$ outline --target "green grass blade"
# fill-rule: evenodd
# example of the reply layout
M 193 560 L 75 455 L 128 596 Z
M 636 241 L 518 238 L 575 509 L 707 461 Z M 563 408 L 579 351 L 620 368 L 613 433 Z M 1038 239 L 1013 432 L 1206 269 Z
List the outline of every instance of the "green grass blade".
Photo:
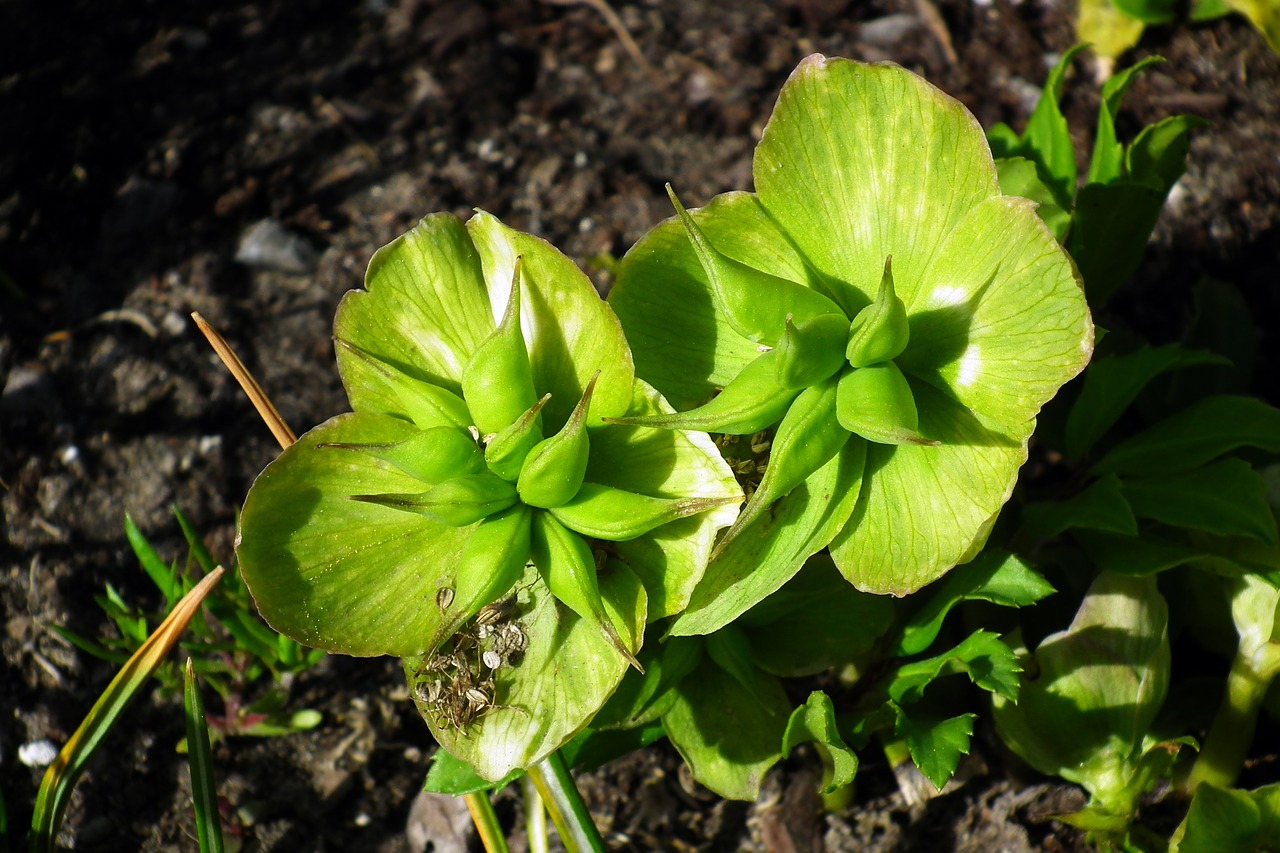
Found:
M 206 596 L 224 572 L 219 568 L 207 576 L 177 604 L 167 618 L 133 655 L 111 682 L 45 773 L 33 810 L 30 853 L 48 853 L 52 850 L 71 790 L 89 759 L 155 670 L 161 665 Z
M 179 508 L 175 505 L 172 509 L 190 549 L 190 553 L 206 574 L 212 571 L 216 563 L 204 544 L 199 534 Z
M 179 584 L 176 571 L 162 560 L 127 512 L 125 518 L 125 530 L 127 538 L 142 567 L 154 584 L 165 597 L 166 607 L 172 602 Z
M 202 697 L 191 660 L 188 658 L 184 673 L 184 712 L 186 723 L 188 751 L 188 764 L 191 777 L 193 800 L 200 853 L 223 853 L 223 842 L 210 744 Z
M 95 657 L 117 665 L 122 664 L 130 657 L 127 653 L 110 649 L 105 646 L 84 637 L 61 626 L 50 625 L 50 629 L 74 646 Z
M 479 791 L 466 794 L 465 799 L 478 834 L 486 853 L 510 853 L 507 845 L 500 825 L 486 791 Z

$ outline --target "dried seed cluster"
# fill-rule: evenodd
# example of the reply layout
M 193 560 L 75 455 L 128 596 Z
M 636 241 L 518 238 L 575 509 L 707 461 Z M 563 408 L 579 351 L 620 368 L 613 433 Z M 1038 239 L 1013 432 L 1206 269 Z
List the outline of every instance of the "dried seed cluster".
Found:
M 495 672 L 505 666 L 517 666 L 528 645 L 528 638 L 519 622 L 516 596 L 512 595 L 483 607 L 471 621 L 456 632 L 449 644 L 424 661 L 415 678 L 417 697 L 441 728 L 453 728 L 464 731 L 492 710 L 512 707 L 495 704 Z M 442 589 L 437 598 L 438 605 L 446 591 Z

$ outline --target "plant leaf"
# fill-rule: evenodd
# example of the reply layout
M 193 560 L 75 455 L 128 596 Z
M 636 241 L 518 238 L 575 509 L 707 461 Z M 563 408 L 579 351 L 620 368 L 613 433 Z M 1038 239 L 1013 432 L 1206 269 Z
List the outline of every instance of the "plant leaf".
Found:
M 998 158 L 995 162 L 998 172 L 1001 191 L 1004 195 L 1027 198 L 1037 204 L 1036 212 L 1059 244 L 1065 239 L 1071 223 L 1070 209 L 1071 199 L 1059 199 L 1036 163 L 1026 158 L 1015 156 Z
M 1266 485 L 1261 475 L 1244 461 L 1231 457 L 1187 472 L 1143 477 L 1126 477 L 1123 482 L 1124 495 L 1136 515 L 1172 526 L 1206 531 L 1217 534 L 1246 536 L 1273 545 L 1277 543 L 1276 520 L 1268 503 Z
M 913 761 L 928 780 L 940 791 L 954 774 L 961 756 L 969 753 L 973 724 L 976 714 L 968 713 L 944 720 L 912 719 L 898 706 L 896 712 L 895 733 L 905 740 Z
M 1069 458 L 1080 459 L 1087 455 L 1097 441 L 1116 421 L 1151 380 L 1164 373 L 1202 365 L 1230 365 L 1228 360 L 1214 353 L 1185 349 L 1175 343 L 1155 348 L 1144 346 L 1135 352 L 1095 359 L 1085 372 L 1083 387 L 1067 418 L 1066 449 Z
M 1012 651 L 995 633 L 979 629 L 952 649 L 934 657 L 901 665 L 886 687 L 889 697 L 900 706 L 919 701 L 925 688 L 938 678 L 953 674 L 965 674 L 977 686 L 987 691 L 1014 701 L 1018 694 L 1018 675 L 1022 670 Z
M 1064 52 L 1049 74 L 1040 97 L 1024 132 L 1017 153 L 1039 164 L 1047 176 L 1056 198 L 1070 200 L 1076 196 L 1077 170 L 1074 151 L 1068 126 L 1059 106 L 1065 77 L 1075 57 L 1085 48 L 1085 44 L 1078 44 Z M 1087 40 L 1080 34 L 1081 41 Z
M 1090 166 L 1086 183 L 1113 183 L 1124 177 L 1125 150 L 1116 135 L 1115 122 L 1123 96 L 1138 74 L 1147 67 L 1165 61 L 1161 57 L 1149 56 L 1111 77 L 1102 87 L 1099 115 Z M 1131 4 L 1134 0 L 1113 0 L 1124 12 L 1129 10 L 1122 4 Z M 1139 4 L 1151 2 L 1149 0 L 1139 0 Z
M 1221 395 L 1204 399 L 1175 414 L 1113 448 L 1091 471 L 1096 474 L 1112 472 L 1122 474 L 1166 474 L 1191 470 L 1237 448 L 1248 446 L 1260 448 L 1271 454 L 1280 453 L 1280 410 L 1252 397 Z
M 1092 483 L 1082 492 L 1064 501 L 1031 503 L 1024 508 L 1023 522 L 1027 530 L 1038 537 L 1051 538 L 1068 529 L 1081 528 L 1106 531 L 1135 537 L 1138 532 L 1136 519 L 1122 489 L 1120 481 L 1115 475 L 1106 475 Z
M 782 742 L 782 757 L 788 757 L 792 750 L 803 743 L 812 742 L 823 757 L 823 781 L 818 793 L 827 794 L 853 783 L 858 766 L 858 756 L 843 740 L 836 725 L 834 709 L 830 697 L 822 691 L 814 691 L 809 696 L 806 703 L 793 711 L 787 723 Z

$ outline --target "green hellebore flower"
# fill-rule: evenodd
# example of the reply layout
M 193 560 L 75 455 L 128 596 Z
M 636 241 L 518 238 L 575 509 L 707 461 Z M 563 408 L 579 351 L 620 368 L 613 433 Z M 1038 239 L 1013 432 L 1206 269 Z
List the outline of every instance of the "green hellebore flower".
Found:
M 769 449 L 768 434 L 749 442 L 784 472 L 763 483 L 725 539 L 674 634 L 703 634 L 716 630 L 784 584 L 810 555 L 828 546 L 843 575 L 863 591 L 903 595 L 920 588 L 977 553 L 1014 485 L 1039 409 L 1090 359 L 1094 331 L 1075 266 L 1037 217 L 1031 201 L 1001 195 L 993 160 L 980 125 L 963 106 L 917 76 L 893 64 L 866 64 L 814 55 L 803 61 L 788 80 L 754 155 L 755 193 L 731 192 L 658 225 L 626 255 L 610 300 L 632 344 L 638 373 L 685 413 L 664 423 L 679 429 L 682 417 L 711 432 L 742 432 L 740 425 L 783 424 L 804 396 L 796 385 L 817 389 L 837 382 L 836 416 L 816 426 L 821 443 L 791 441 L 792 452 Z M 735 429 L 722 428 L 714 418 L 718 388 L 734 400 Z M 778 374 L 764 377 L 763 358 L 777 355 Z
M 575 265 L 549 245 L 480 212 L 465 224 L 449 214 L 435 214 L 373 256 L 363 290 L 347 294 L 334 321 L 338 365 L 352 408 L 303 435 L 260 475 L 246 498 L 237 553 L 244 576 L 264 617 L 275 629 L 306 644 L 345 654 L 402 656 L 417 705 L 440 743 L 491 781 L 542 759 L 587 725 L 635 660 L 646 623 L 683 610 L 703 572 L 716 532 L 735 518 L 743 493 L 707 434 L 606 423 L 605 418 L 669 414 L 673 410 L 653 388 L 635 378 L 632 357 L 615 316 Z

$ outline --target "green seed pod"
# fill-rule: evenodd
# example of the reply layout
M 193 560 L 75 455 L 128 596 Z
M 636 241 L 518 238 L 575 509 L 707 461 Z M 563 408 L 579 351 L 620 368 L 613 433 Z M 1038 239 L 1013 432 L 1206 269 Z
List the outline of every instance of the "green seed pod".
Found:
M 778 380 L 783 387 L 790 389 L 801 389 L 822 381 L 837 372 L 845 363 L 845 349 L 851 333 L 850 323 L 843 314 L 825 314 L 796 323 L 788 316 L 783 334 L 776 349 Z
M 832 377 L 819 384 L 811 386 L 800 393 L 780 423 L 772 442 L 769 461 L 760 483 L 734 524 L 718 542 L 712 555 L 712 560 L 743 530 L 775 501 L 790 492 L 835 455 L 849 441 L 850 433 L 841 426 L 836 415 L 837 378 Z
M 493 334 L 478 347 L 463 371 L 462 390 L 475 424 L 483 434 L 496 433 L 510 425 L 535 403 L 537 397 L 532 378 L 532 371 L 521 327 L 520 314 L 520 294 L 521 262 L 517 259 L 509 298 L 504 315 Z
M 910 386 L 899 368 L 892 361 L 880 364 L 848 370 L 839 379 L 837 395 L 837 412 L 840 424 L 846 429 L 874 443 L 896 445 L 907 444 L 936 445 L 940 443 L 925 438 L 918 433 L 918 413 Z
M 707 276 L 719 310 L 738 333 L 756 342 L 774 345 L 782 334 L 786 317 L 792 316 L 801 321 L 825 314 L 842 314 L 838 306 L 824 295 L 806 286 L 748 266 L 723 254 L 714 248 L 667 184 L 667 191 Z
M 333 449 L 360 452 L 385 462 L 431 486 L 460 475 L 477 473 L 484 469 L 484 459 L 474 439 L 466 432 L 455 427 L 431 427 L 399 442 L 380 444 L 334 443 L 318 445 L 322 449 Z
M 515 488 L 512 484 L 486 471 L 478 474 L 463 475 L 445 481 L 425 492 L 417 494 L 352 495 L 353 500 L 368 502 L 423 515 L 448 526 L 465 527 L 515 504 L 518 498 Z
M 671 521 L 710 510 L 738 500 L 737 498 L 658 498 L 589 482 L 582 484 L 580 489 L 570 501 L 550 510 L 551 514 L 567 528 L 588 537 L 611 541 L 625 541 L 635 538 Z
M 585 425 L 586 416 L 594 387 L 599 374 L 598 370 L 588 383 L 581 399 L 560 432 L 539 442 L 529 453 L 519 474 L 517 489 L 522 501 L 532 506 L 547 508 L 559 506 L 572 498 L 583 484 L 589 456 L 589 440 Z
M 903 352 L 909 341 L 909 328 L 905 304 L 895 293 L 891 269 L 891 257 L 886 257 L 880 288 L 875 301 L 861 310 L 854 319 L 846 351 L 847 360 L 854 368 L 861 368 L 891 360 Z
M 518 581 L 530 556 L 531 509 L 517 504 L 482 520 L 466 541 L 456 564 L 454 595 L 444 609 L 444 618 L 432 644 L 432 652 L 484 606 L 501 598 Z
M 472 424 L 471 416 L 463 399 L 450 391 L 424 380 L 418 380 L 407 375 L 402 367 L 390 365 L 342 338 L 334 338 L 335 346 L 339 353 L 347 353 L 357 360 L 347 364 L 357 364 L 366 372 L 358 379 L 365 395 L 378 397 L 382 411 L 392 414 L 407 413 L 413 422 L 424 429 L 439 426 L 456 426 L 464 429 Z M 346 378 L 349 371 L 343 370 L 344 380 L 350 388 L 352 383 Z M 344 362 L 340 357 L 338 365 L 343 366 Z
M 732 381 L 715 397 L 701 406 L 682 413 L 604 419 L 610 423 L 662 428 L 704 431 L 738 435 L 751 435 L 777 423 L 800 391 L 784 387 L 779 383 L 776 350 L 770 350 L 748 363 Z
M 533 560 L 551 592 L 564 605 L 584 619 L 596 625 L 610 644 L 640 672 L 644 671 L 633 653 L 625 644 L 605 612 L 599 589 L 594 558 L 588 545 L 579 535 L 565 528 L 546 512 L 534 513 L 532 528 L 531 549 Z
M 515 482 L 529 453 L 542 439 L 540 412 L 551 397 L 550 392 L 541 398 L 510 425 L 488 439 L 485 445 L 484 458 L 489 470 L 508 482 Z

